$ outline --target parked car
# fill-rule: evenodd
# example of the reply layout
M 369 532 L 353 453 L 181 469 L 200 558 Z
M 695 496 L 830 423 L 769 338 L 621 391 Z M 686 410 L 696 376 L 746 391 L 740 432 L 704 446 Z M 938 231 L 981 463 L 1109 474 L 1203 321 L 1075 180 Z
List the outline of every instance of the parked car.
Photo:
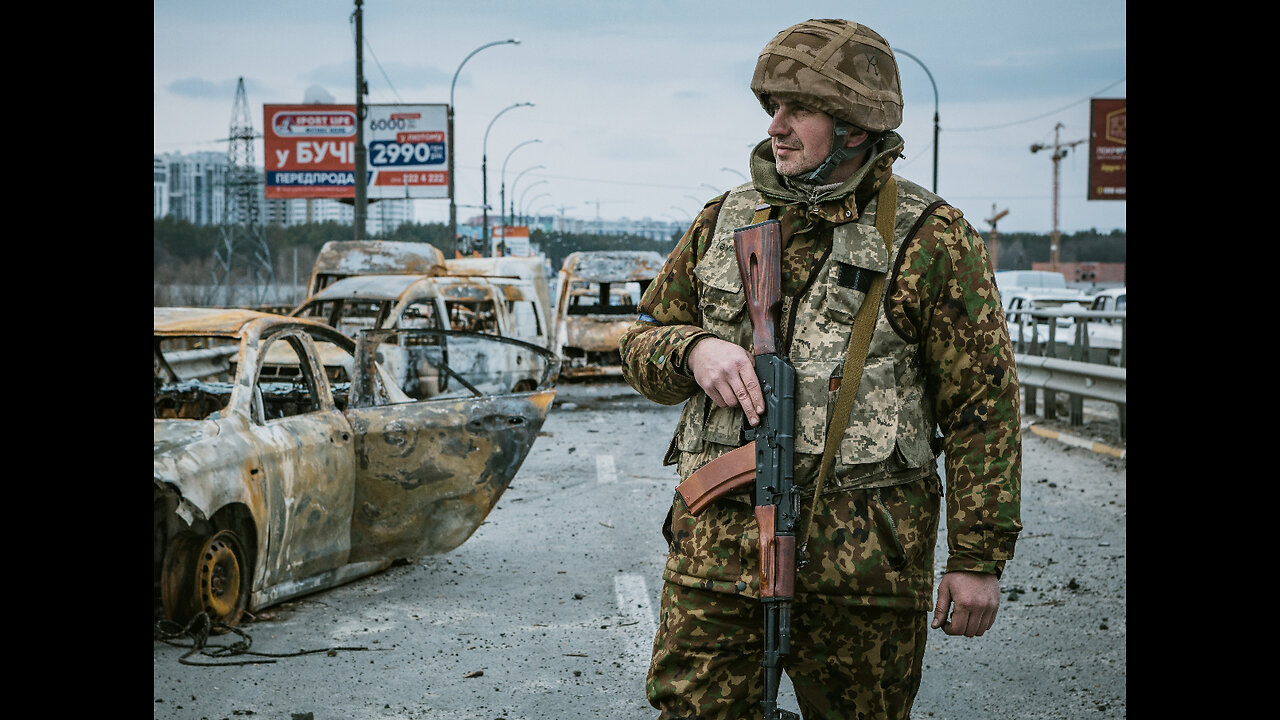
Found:
M 1035 336 L 1038 342 L 1047 342 L 1050 318 L 1034 317 L 1025 311 L 1038 310 L 1084 310 L 1088 302 L 1087 298 L 1073 290 L 1050 290 L 1044 291 L 1018 290 L 1002 295 L 1010 336 L 1015 342 L 1024 337 L 1028 342 Z M 1068 316 L 1052 319 L 1056 326 L 1055 337 L 1058 342 L 1071 343 L 1074 330 L 1074 319 Z
M 1127 290 L 1125 286 L 1109 288 L 1098 291 L 1092 297 L 1092 302 L 1091 309 L 1102 311 L 1127 311 Z
M 1067 288 L 1067 282 L 1064 274 L 1059 272 L 1036 270 L 1006 270 L 994 272 L 994 277 L 998 286 L 1003 289 L 1063 290 Z
M 606 376 L 621 376 L 621 361 L 618 343 L 621 335 L 637 319 L 639 298 L 661 269 L 665 260 L 661 254 L 649 251 L 586 251 L 573 253 L 566 257 L 558 276 L 555 341 L 562 363 L 561 376 L 567 379 Z
M 303 302 L 289 315 L 317 319 L 351 336 L 363 329 L 426 328 L 477 332 L 517 339 L 545 349 L 550 345 L 535 288 L 528 280 L 512 277 L 381 275 L 360 275 L 337 280 Z M 486 392 L 524 391 L 536 385 L 541 367 L 518 345 L 479 344 L 459 339 L 452 343 L 449 366 L 455 371 L 453 375 L 442 372 L 440 349 L 424 344 L 383 347 L 380 360 L 413 398 L 428 398 L 447 388 L 451 378 L 471 383 Z
M 1122 356 L 1127 355 L 1126 340 L 1126 324 L 1120 318 L 1098 318 L 1090 320 L 1089 330 L 1091 348 L 1105 348 L 1107 363 L 1118 366 L 1127 365 L 1127 358 Z M 1099 290 L 1092 298 L 1091 310 L 1115 312 L 1127 312 L 1127 289 L 1123 286 Z
M 1074 317 L 1075 311 L 1090 311 L 1095 309 L 1096 298 L 1081 295 L 1069 289 L 1065 291 L 1016 291 L 1005 296 L 1008 306 L 1005 311 L 1011 340 L 1019 347 L 1027 348 L 1030 343 L 1041 345 L 1049 341 L 1050 322 L 1054 325 L 1055 354 L 1059 357 L 1068 357 L 1077 341 L 1077 323 L 1085 323 L 1089 353 L 1082 355 L 1087 361 L 1121 365 L 1122 347 L 1124 340 L 1120 326 L 1101 318 Z M 1065 314 L 1054 318 L 1033 317 L 1027 312 L 1032 310 L 1058 310 Z
M 156 613 L 183 624 L 203 611 L 211 621 L 235 625 L 244 614 L 383 570 L 398 560 L 448 552 L 469 538 L 489 514 L 525 459 L 553 401 L 558 359 L 550 351 L 512 339 L 434 329 L 366 330 L 355 340 L 316 320 L 240 310 L 199 308 L 154 308 L 153 317 L 153 597 Z M 421 343 L 448 357 L 452 346 L 461 343 L 520 346 L 541 368 L 540 380 L 528 392 L 485 394 L 459 382 L 429 400 L 413 400 L 375 360 L 387 346 Z
M 330 241 L 323 245 L 314 262 L 305 294 L 309 297 L 337 280 L 357 275 L 384 274 L 425 275 L 445 273 L 444 257 L 441 251 L 428 243 L 395 241 L 367 240 L 363 241 Z

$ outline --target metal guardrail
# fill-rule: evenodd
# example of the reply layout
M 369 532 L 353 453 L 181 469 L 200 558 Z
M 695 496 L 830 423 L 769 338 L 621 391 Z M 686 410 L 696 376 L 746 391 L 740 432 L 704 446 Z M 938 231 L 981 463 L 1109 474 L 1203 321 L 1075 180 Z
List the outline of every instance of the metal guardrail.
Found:
M 1066 310 L 1052 308 L 1040 310 L 1020 310 L 1011 314 L 1020 320 L 1024 317 L 1048 320 L 1046 338 L 1041 342 L 1038 322 L 1030 325 L 1030 339 L 1026 338 L 1028 325 L 1019 322 L 1017 337 L 1013 339 L 1019 384 L 1025 389 L 1026 413 L 1036 414 L 1038 389 L 1044 394 L 1044 417 L 1053 418 L 1057 415 L 1056 392 L 1068 394 L 1069 423 L 1074 426 L 1083 425 L 1083 399 L 1088 398 L 1117 404 L 1121 438 L 1125 437 L 1127 430 L 1126 416 L 1127 400 L 1127 311 Z M 1118 348 L 1090 346 L 1089 324 L 1091 320 L 1104 320 L 1112 327 L 1117 319 L 1120 327 Z M 1074 342 L 1059 342 L 1056 338 L 1059 318 L 1072 318 L 1074 326 Z M 1064 351 L 1069 357 L 1058 357 L 1060 351 Z

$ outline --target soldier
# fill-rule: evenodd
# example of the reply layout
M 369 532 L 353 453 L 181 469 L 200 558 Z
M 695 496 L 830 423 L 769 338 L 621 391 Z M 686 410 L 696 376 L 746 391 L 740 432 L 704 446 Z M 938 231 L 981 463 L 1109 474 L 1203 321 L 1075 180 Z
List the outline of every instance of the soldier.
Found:
M 920 186 L 891 174 L 903 150 L 900 79 L 894 55 L 886 40 L 866 26 L 843 20 L 809 20 L 780 32 L 760 54 L 750 88 L 771 118 L 767 138 L 750 152 L 751 181 L 707 202 L 640 301 L 641 317 L 620 339 L 625 379 L 647 398 L 666 405 L 687 401 L 665 458 L 682 478 L 744 442 L 744 426 L 757 424 L 764 405 L 749 351 L 753 336 L 733 251 L 733 229 L 770 219 L 780 220 L 783 245 L 778 350 L 796 367 L 795 484 L 803 490 L 796 542 L 802 554 L 796 578 L 791 647 L 784 664 L 805 718 L 907 718 L 918 689 L 928 627 L 949 635 L 982 636 L 996 618 L 1002 569 L 1012 556 L 1020 522 L 1021 441 L 1014 359 L 985 244 L 960 211 Z M 660 618 L 646 688 L 661 718 L 759 718 L 762 688 L 758 537 L 749 489 L 720 498 L 695 516 L 677 494 L 663 528 L 670 550 L 663 575 Z M 836 401 L 854 316 L 864 302 L 881 303 L 850 415 L 830 477 L 817 483 L 831 408 Z M 943 496 L 938 457 L 945 450 L 947 558 L 933 605 L 934 551 Z M 878 216 L 892 228 L 888 242 L 876 228 Z M 883 294 L 869 296 L 875 277 L 883 277 Z

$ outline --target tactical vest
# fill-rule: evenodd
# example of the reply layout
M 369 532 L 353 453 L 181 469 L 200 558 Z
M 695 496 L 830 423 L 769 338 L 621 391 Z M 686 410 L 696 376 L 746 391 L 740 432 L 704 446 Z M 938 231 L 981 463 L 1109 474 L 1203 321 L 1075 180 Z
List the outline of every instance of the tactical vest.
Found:
M 940 197 L 899 177 L 892 258 L 875 226 L 877 198 L 872 198 L 858 220 L 833 227 L 832 250 L 803 295 L 794 299 L 794 333 L 786 354 L 796 370 L 795 453 L 822 455 L 855 315 L 866 298 L 866 284 L 856 280 L 868 270 L 886 274 L 908 236 L 916 230 L 925 210 Z M 907 342 L 892 329 L 883 306 L 877 318 L 863 373 L 835 462 L 831 489 L 886 486 L 917 479 L 933 471 L 940 446 L 935 440 L 936 422 L 917 355 L 920 344 Z M 750 349 L 753 335 L 733 246 L 734 229 L 751 224 L 754 211 L 763 198 L 749 182 L 732 190 L 724 201 L 709 249 L 694 270 L 700 284 L 699 303 L 704 327 L 720 338 Z M 699 465 L 743 443 L 744 414 L 740 407 L 718 408 L 701 391 L 687 402 L 677 427 L 673 448 L 683 453 L 700 453 Z

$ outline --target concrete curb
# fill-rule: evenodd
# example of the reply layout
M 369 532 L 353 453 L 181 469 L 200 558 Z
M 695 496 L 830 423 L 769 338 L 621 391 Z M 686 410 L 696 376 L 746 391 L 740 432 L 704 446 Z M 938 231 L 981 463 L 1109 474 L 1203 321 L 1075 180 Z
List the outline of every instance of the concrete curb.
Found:
M 1023 429 L 1029 429 L 1033 434 L 1050 439 L 1054 439 L 1069 445 L 1112 456 L 1121 459 L 1127 459 L 1127 450 L 1115 448 L 1096 441 L 1089 440 L 1058 431 L 1036 425 L 1034 421 L 1025 424 Z

